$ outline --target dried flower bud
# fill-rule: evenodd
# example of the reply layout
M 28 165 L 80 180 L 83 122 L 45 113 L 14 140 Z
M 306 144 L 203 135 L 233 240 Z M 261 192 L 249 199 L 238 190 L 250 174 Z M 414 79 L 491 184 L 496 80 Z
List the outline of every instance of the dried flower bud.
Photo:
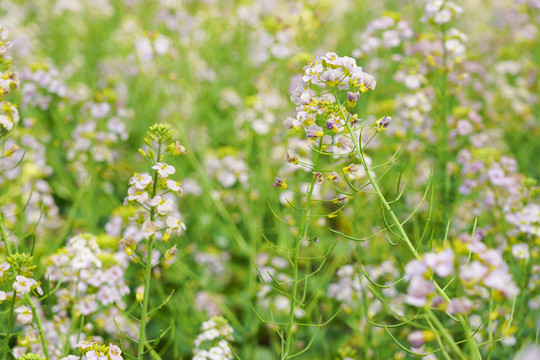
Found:
M 380 119 L 376 122 L 377 126 L 377 131 L 379 131 L 387 129 L 391 121 L 391 117 L 390 116 L 386 116 Z
M 136 249 L 136 242 L 134 238 L 130 236 L 130 237 L 123 238 L 120 242 L 125 251 L 128 256 L 132 256 L 134 252 Z
M 282 179 L 278 177 L 276 177 L 272 186 L 278 188 L 287 189 L 287 185 L 285 181 Z
M 177 252 L 177 247 L 175 244 L 174 246 L 166 251 L 165 258 L 166 261 L 170 261 L 174 259 Z

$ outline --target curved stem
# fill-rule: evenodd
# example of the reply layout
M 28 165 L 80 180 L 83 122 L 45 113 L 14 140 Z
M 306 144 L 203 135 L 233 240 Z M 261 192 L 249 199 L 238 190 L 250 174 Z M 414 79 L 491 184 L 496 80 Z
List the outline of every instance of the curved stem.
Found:
M 348 130 L 352 137 L 356 152 L 368 178 L 383 206 L 389 214 L 403 240 L 404 240 L 407 246 L 416 259 L 420 259 L 420 256 L 410 240 L 401 223 L 397 217 L 380 189 L 378 184 L 370 172 L 370 170 L 366 163 L 364 154 L 358 138 L 354 134 L 349 122 L 349 120 L 344 111 L 335 88 L 333 91 L 341 114 Z M 465 331 L 470 348 L 474 359 L 482 359 L 477 345 L 470 332 L 467 319 L 463 316 L 459 314 L 458 319 Z M 451 344 L 450 345 L 455 351 L 459 349 L 445 327 L 441 326 L 439 329 L 444 336 Z M 451 300 L 441 287 L 432 279 L 437 291 L 447 302 Z M 436 318 L 431 309 L 426 308 L 427 312 L 432 316 L 432 320 L 437 324 Z

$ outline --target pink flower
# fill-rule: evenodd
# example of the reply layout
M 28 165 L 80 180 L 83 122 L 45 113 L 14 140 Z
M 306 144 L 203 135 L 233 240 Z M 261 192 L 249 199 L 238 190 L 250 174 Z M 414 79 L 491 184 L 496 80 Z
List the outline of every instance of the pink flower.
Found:
M 25 306 L 22 306 L 15 309 L 15 313 L 19 315 L 17 315 L 17 320 L 23 324 L 28 324 L 32 322 L 32 312 L 29 308 Z
M 432 293 L 435 289 L 433 283 L 419 276 L 416 276 L 412 278 L 407 290 L 408 294 L 405 301 L 409 304 L 415 306 L 419 307 L 424 306 L 427 300 L 427 296 Z
M 465 297 L 461 297 L 461 298 L 452 299 L 449 305 L 448 306 L 447 311 L 451 314 L 456 314 L 468 315 L 471 310 L 473 306 L 473 305 L 472 301 Z
M 19 293 L 22 294 L 27 294 L 30 292 L 32 283 L 31 283 L 30 279 L 27 278 L 21 275 L 17 275 L 16 278 L 16 282 L 13 283 L 13 289 Z
M 420 276 L 420 277 L 424 275 L 427 270 L 427 267 L 425 263 L 421 261 L 415 259 L 408 262 L 405 268 L 405 279 L 408 280 L 412 279 L 413 277 Z
M 453 273 L 454 269 L 454 254 L 452 249 L 446 249 L 436 254 L 434 253 L 429 253 L 425 254 L 424 260 L 427 266 L 433 269 L 436 274 L 442 277 L 446 277 Z
M 123 360 L 122 356 L 120 354 L 122 353 L 121 349 L 117 346 L 110 343 L 109 346 L 109 354 L 110 360 Z

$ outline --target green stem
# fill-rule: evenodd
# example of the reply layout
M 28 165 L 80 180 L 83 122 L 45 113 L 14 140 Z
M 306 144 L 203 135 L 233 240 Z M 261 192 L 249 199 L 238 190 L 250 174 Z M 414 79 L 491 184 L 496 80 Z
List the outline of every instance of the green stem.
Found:
M 416 250 L 405 231 L 401 223 L 396 216 L 371 173 L 369 168 L 366 163 L 363 151 L 358 139 L 354 135 L 353 131 L 350 125 L 348 117 L 346 116 L 339 98 L 335 89 L 333 89 L 334 95 L 338 104 L 339 109 L 345 123 L 348 131 L 354 143 L 356 152 L 368 178 L 383 206 L 389 214 L 402 238 L 416 259 L 422 258 Z M 458 318 L 465 331 L 471 350 L 474 359 L 481 359 L 477 344 L 476 343 L 470 332 L 467 319 L 460 314 Z M 432 279 L 437 290 L 448 303 L 451 300 L 441 287 Z M 457 346 L 443 325 L 440 329 L 446 339 L 451 340 L 452 344 L 457 348 Z M 428 310 L 428 314 L 433 312 L 429 309 Z
M 7 256 L 8 254 L 8 258 L 12 254 L 10 245 L 7 238 L 4 227 L 4 219 L 3 214 L 0 213 L 0 233 L 3 241 L 5 245 Z
M 313 176 L 308 189 L 306 203 L 301 220 L 300 230 L 296 240 L 294 252 L 293 279 L 288 322 L 286 336 L 286 343 L 281 358 L 283 360 L 289 359 L 291 355 L 291 346 L 293 339 L 292 329 L 294 322 L 294 314 L 298 284 L 298 274 L 300 246 L 303 239 L 305 238 L 309 224 L 308 215 L 315 182 L 315 178 Z M 316 159 L 314 165 L 314 171 L 317 171 L 320 155 L 318 151 L 316 154 Z M 319 144 L 319 152 L 322 146 L 322 137 Z
M 151 257 L 153 246 L 153 237 L 150 237 L 148 244 L 148 249 L 145 270 L 145 283 L 144 296 L 141 316 L 140 323 L 139 344 L 138 349 L 138 355 L 137 359 L 142 360 L 143 358 L 144 347 L 146 326 L 148 307 L 149 292 L 150 284 L 151 271 L 152 267 L 151 262 Z
M 426 308 L 426 312 L 430 320 L 435 326 L 442 335 L 447 341 L 450 347 L 454 352 L 460 359 L 467 360 L 467 358 L 462 352 L 446 328 L 439 320 L 436 316 L 431 309 Z M 481 360 L 481 357 L 477 358 Z
M 71 320 L 70 327 L 63 346 L 63 356 L 65 356 L 69 355 L 70 347 L 70 337 L 76 325 L 76 319 L 74 311 L 75 306 L 74 306 L 78 298 L 79 290 L 80 273 L 77 278 L 77 281 L 75 285 L 76 287 L 75 298 L 74 296 L 73 304 L 70 311 L 70 318 Z
M 16 292 L 14 289 L 11 303 L 10 312 L 7 331 L 4 343 L 2 359 L 5 360 L 7 359 L 7 354 L 9 346 L 9 338 L 10 338 L 13 321 L 13 317 L 14 309 L 16 298 Z
M 449 159 L 450 150 L 449 139 L 449 132 L 447 118 L 449 111 L 448 82 L 448 73 L 447 62 L 448 58 L 447 51 L 444 44 L 444 39 L 446 35 L 446 31 L 444 27 L 441 28 L 442 44 L 442 66 L 443 72 L 441 90 L 439 102 L 441 105 L 441 126 L 442 132 L 439 137 L 439 144 L 441 147 L 441 152 L 439 155 L 440 168 L 442 187 L 441 194 L 441 198 L 443 205 L 443 213 L 440 219 L 444 225 L 449 215 L 452 200 L 450 196 L 451 180 L 447 170 L 447 166 Z
M 138 350 L 137 360 L 142 360 L 145 346 L 146 324 L 147 320 L 149 296 L 151 273 L 152 268 L 151 259 L 153 247 L 154 236 L 150 236 L 148 242 L 147 256 L 146 259 L 144 281 L 144 295 L 140 322 L 140 326 Z M 154 174 L 152 191 L 151 195 L 152 199 L 157 193 L 158 171 L 156 170 Z M 158 143 L 157 162 L 161 161 L 161 150 L 162 144 L 160 139 Z M 150 221 L 154 221 L 155 218 L 156 208 L 152 206 L 150 213 Z
M 48 352 L 46 340 L 39 314 L 38 313 L 34 304 L 31 299 L 29 295 L 28 294 L 24 296 L 27 303 L 28 303 L 31 308 L 34 317 L 38 326 L 41 341 L 43 349 L 43 351 L 47 360 L 51 360 Z

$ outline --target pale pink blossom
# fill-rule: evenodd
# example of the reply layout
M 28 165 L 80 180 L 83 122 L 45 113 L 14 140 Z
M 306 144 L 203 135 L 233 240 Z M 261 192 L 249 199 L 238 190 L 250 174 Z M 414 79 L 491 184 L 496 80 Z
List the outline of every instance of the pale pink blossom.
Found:
M 21 306 L 15 309 L 15 313 L 17 314 L 17 320 L 23 324 L 28 324 L 32 322 L 32 313 L 31 309 L 25 306 Z

